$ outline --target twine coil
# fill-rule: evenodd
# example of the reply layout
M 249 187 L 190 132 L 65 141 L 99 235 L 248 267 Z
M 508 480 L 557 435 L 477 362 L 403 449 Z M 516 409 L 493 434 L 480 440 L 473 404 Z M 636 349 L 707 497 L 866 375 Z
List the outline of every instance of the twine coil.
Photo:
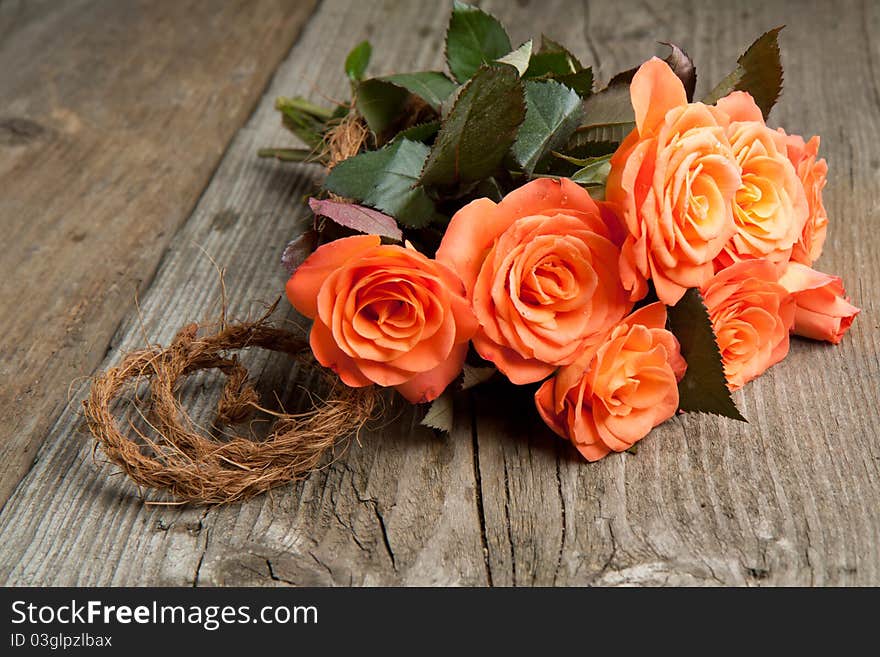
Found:
M 307 340 L 297 334 L 268 325 L 265 317 L 255 322 L 221 324 L 219 332 L 199 336 L 199 324 L 193 323 L 182 328 L 168 347 L 154 346 L 128 353 L 121 362 L 93 380 L 88 398 L 83 402 L 85 418 L 97 445 L 117 465 L 139 486 L 168 492 L 176 501 L 206 504 L 227 503 L 245 499 L 301 478 L 318 468 L 330 448 L 359 431 L 366 422 L 378 414 L 381 399 L 373 388 L 351 389 L 333 380 L 329 397 L 308 412 L 296 414 L 267 411 L 276 417 L 270 434 L 264 441 L 248 436 L 215 437 L 196 430 L 176 396 L 183 379 L 199 370 L 218 369 L 227 379 L 217 405 L 216 426 L 241 423 L 256 409 L 262 410 L 256 391 L 248 379 L 248 372 L 233 352 L 250 346 L 304 357 L 309 349 Z M 110 407 L 129 382 L 143 379 L 149 381 L 149 423 L 156 433 L 151 438 L 131 425 L 131 433 L 122 433 Z

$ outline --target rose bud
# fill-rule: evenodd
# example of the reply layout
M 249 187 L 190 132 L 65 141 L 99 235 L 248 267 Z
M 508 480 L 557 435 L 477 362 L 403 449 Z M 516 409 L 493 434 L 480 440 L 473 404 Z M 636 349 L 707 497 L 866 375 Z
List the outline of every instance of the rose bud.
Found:
M 794 302 L 784 287 L 778 283 L 776 266 L 769 260 L 744 260 L 722 270 L 702 287 L 702 294 L 711 319 L 724 366 L 728 387 L 732 390 L 738 389 L 783 359 L 789 351 L 789 331 L 794 319 Z
M 796 335 L 838 344 L 861 310 L 848 302 L 841 278 L 822 273 L 796 262 L 790 262 L 778 282 L 790 292 L 796 305 L 793 330 Z

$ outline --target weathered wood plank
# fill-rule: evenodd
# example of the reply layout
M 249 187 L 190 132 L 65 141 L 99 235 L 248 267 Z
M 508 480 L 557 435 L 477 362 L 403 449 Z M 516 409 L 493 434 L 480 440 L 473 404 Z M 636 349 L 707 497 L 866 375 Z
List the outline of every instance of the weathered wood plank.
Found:
M 70 2 L 5 2 L 0 5 L 0 198 L 0 224 L 4 229 L 0 274 L 0 507 L 30 466 L 39 444 L 66 403 L 68 385 L 75 376 L 87 375 L 103 360 L 112 334 L 131 307 L 136 292 L 145 288 L 176 229 L 187 218 L 234 132 L 242 125 L 279 60 L 285 55 L 313 7 L 314 1 L 261 0 L 253 3 L 156 2 L 81 0 Z
M 106 465 L 91 463 L 87 437 L 77 434 L 76 403 L 69 405 L 52 429 L 36 464 L 0 515 L 0 580 L 12 584 L 561 584 L 880 584 L 880 479 L 878 319 L 875 290 L 880 282 L 878 241 L 871 227 L 878 217 L 880 105 L 876 72 L 880 46 L 867 37 L 880 27 L 880 11 L 869 3 L 671 3 L 660 9 L 633 1 L 485 3 L 511 26 L 515 41 L 543 31 L 572 46 L 585 61 L 598 61 L 601 78 L 651 55 L 657 39 L 672 39 L 691 51 L 700 66 L 700 88 L 708 89 L 756 34 L 787 21 L 783 42 L 788 90 L 773 119 L 794 131 L 820 132 L 833 174 L 825 196 L 833 224 L 822 268 L 842 275 L 863 312 L 841 347 L 797 343 L 786 361 L 738 395 L 751 425 L 693 416 L 673 419 L 641 443 L 638 455 L 616 455 L 589 466 L 544 428 L 523 404 L 484 389 L 458 414 L 452 437 L 441 440 L 414 424 L 412 411 L 397 406 L 401 418 L 381 430 L 367 433 L 342 459 L 304 482 L 244 504 L 209 510 L 142 506 L 133 488 Z M 343 97 L 346 83 L 338 76 L 346 44 L 368 36 L 374 40 L 377 72 L 439 65 L 446 6 L 403 2 L 378 5 L 337 0 L 326 1 L 277 75 L 254 117 L 237 136 L 192 216 L 176 237 L 142 303 L 143 329 L 152 341 L 167 341 L 183 321 L 217 313 L 218 279 L 200 246 L 228 269 L 233 315 L 254 309 L 251 299 L 274 300 L 283 281 L 274 266 L 278 249 L 305 214 L 297 199 L 311 186 L 310 169 L 255 161 L 255 147 L 284 142 L 270 103 L 278 93 Z M 294 403 L 299 383 L 284 359 L 254 355 L 251 362 L 264 390 L 282 390 L 281 400 Z M 137 317 L 129 313 L 107 362 L 143 341 Z M 504 418 L 473 412 L 504 405 Z M 212 401 L 195 395 L 194 413 L 203 412 Z M 819 37 L 828 47 L 815 57 Z
M 106 479 L 115 469 L 91 462 L 88 436 L 77 433 L 77 405 L 73 402 L 53 429 L 36 465 L 3 512 L 0 580 L 12 582 L 183 584 L 389 584 L 400 580 L 410 583 L 480 584 L 486 582 L 474 493 L 471 426 L 466 417 L 457 438 L 439 440 L 429 431 L 413 426 L 412 410 L 396 407 L 402 419 L 379 432 L 366 433 L 343 460 L 301 484 L 239 506 L 212 510 L 145 507 L 130 484 L 118 477 Z M 439 64 L 446 8 L 403 2 L 382 4 L 334 1 L 323 3 L 273 81 L 254 116 L 237 135 L 189 221 L 175 237 L 148 292 L 141 298 L 142 331 L 137 315 L 132 313 L 115 338 L 111 362 L 121 350 L 142 344 L 144 331 L 154 341 L 168 341 L 184 320 L 217 316 L 220 296 L 217 274 L 202 248 L 227 268 L 232 316 L 259 311 L 258 300 L 272 301 L 283 287 L 283 277 L 278 262 L 280 251 L 306 213 L 300 199 L 311 187 L 317 170 L 257 160 L 257 147 L 292 143 L 272 107 L 276 95 L 304 94 L 314 99 L 346 97 L 347 86 L 342 69 L 346 44 L 370 36 L 376 41 L 376 72 L 391 71 L 403 61 L 421 68 Z M 302 393 L 287 360 L 255 354 L 252 371 L 266 391 L 276 388 L 287 405 Z M 199 398 L 192 408 L 196 415 L 213 400 Z M 26 512 L 42 497 L 40 512 Z
M 820 135 L 833 173 L 825 196 L 832 223 L 829 242 L 819 267 L 841 275 L 864 312 L 842 346 L 836 347 L 797 341 L 787 361 L 737 395 L 751 424 L 688 415 L 665 424 L 640 445 L 638 456 L 614 455 L 591 467 L 580 463 L 569 447 L 561 448 L 557 466 L 545 443 L 548 433 L 525 418 L 498 420 L 487 415 L 478 421 L 478 448 L 492 579 L 505 584 L 877 584 L 880 580 L 880 444 L 878 440 L 880 397 L 875 288 L 880 280 L 876 231 L 880 187 L 877 140 L 880 123 L 876 70 L 878 44 L 870 36 L 880 23 L 880 13 L 874 3 L 673 3 L 654 9 L 646 2 L 584 3 L 588 49 L 597 56 L 603 76 L 638 63 L 661 37 L 684 45 L 698 64 L 700 88 L 708 90 L 752 38 L 775 25 L 789 23 L 782 38 L 788 91 L 772 119 L 792 131 Z M 559 478 L 559 497 L 553 495 L 554 474 Z

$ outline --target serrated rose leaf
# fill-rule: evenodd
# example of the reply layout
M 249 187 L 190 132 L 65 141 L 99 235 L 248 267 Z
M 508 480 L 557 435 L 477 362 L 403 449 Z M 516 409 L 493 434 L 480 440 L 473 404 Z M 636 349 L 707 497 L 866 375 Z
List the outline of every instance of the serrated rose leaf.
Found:
M 495 64 L 481 69 L 462 89 L 444 120 L 420 176 L 420 181 L 426 185 L 443 187 L 462 183 L 475 182 L 491 176 L 498 168 L 514 141 L 526 114 L 523 86 L 516 69 L 511 66 Z
M 262 148 L 258 150 L 258 157 L 265 158 L 273 158 L 280 161 L 291 162 L 303 162 L 316 161 L 316 154 L 314 150 L 310 149 L 282 148 Z
M 387 75 L 378 79 L 406 90 L 422 99 L 438 112 L 443 102 L 455 89 L 457 85 L 442 73 L 435 71 L 425 71 L 421 72 Z
M 575 132 L 569 145 L 564 149 L 566 153 L 571 153 L 591 143 L 600 142 L 620 143 L 635 126 L 635 118 L 630 96 L 630 84 L 639 67 L 635 67 L 614 76 L 603 90 L 592 95 L 584 101 L 584 122 Z M 693 91 L 696 81 L 696 73 L 692 62 L 687 54 L 675 44 L 665 44 L 671 48 L 672 52 L 665 60 L 683 83 L 689 99 L 693 98 Z
M 410 94 L 407 90 L 393 84 L 380 79 L 370 79 L 357 84 L 356 99 L 357 109 L 375 135 L 382 135 L 392 126 L 399 121 L 403 113 Z
M 312 148 L 316 148 L 323 142 L 323 133 L 326 128 L 326 120 L 330 118 L 332 113 L 316 106 L 301 98 L 292 98 L 280 97 L 276 99 L 275 106 L 282 116 L 282 124 Z
M 486 382 L 492 378 L 498 371 L 495 367 L 478 367 L 466 364 L 463 367 L 461 390 L 466 390 Z
M 780 26 L 765 33 L 754 42 L 738 60 L 736 68 L 707 95 L 703 102 L 713 104 L 731 92 L 737 90 L 750 93 L 766 119 L 781 94 L 783 83 L 783 72 L 778 41 L 778 35 L 784 26 Z
M 316 215 L 325 216 L 338 224 L 352 229 L 362 233 L 379 235 L 402 242 L 403 235 L 394 218 L 373 209 L 354 204 L 326 199 L 322 200 L 309 198 L 309 206 Z
M 470 79 L 481 67 L 502 57 L 511 51 L 511 45 L 508 35 L 499 21 L 476 7 L 455 1 L 446 36 L 446 56 L 449 69 L 453 76 L 458 82 L 463 83 Z
M 452 431 L 454 416 L 453 399 L 452 392 L 446 391 L 432 402 L 424 418 L 422 419 L 421 424 L 430 428 L 441 431 L 448 434 Z
M 425 123 L 417 124 L 398 133 L 397 137 L 419 142 L 426 142 L 436 135 L 440 127 L 440 121 L 430 121 Z
M 323 186 L 326 190 L 343 197 L 358 201 L 392 216 L 401 224 L 412 227 L 424 227 L 437 216 L 434 204 L 418 182 L 418 176 L 429 153 L 428 146 L 401 137 L 380 150 L 362 153 L 338 163 L 328 175 Z
M 576 154 L 588 151 L 593 144 L 602 143 L 619 144 L 635 126 L 635 118 L 630 98 L 629 81 L 619 73 L 605 89 L 589 96 L 583 102 L 583 121 L 574 132 L 562 151 L 566 154 Z
M 500 63 L 512 66 L 517 69 L 521 77 L 525 74 L 529 65 L 529 61 L 532 55 L 532 41 L 529 40 L 516 49 L 496 61 Z
M 526 116 L 513 145 L 512 152 L 516 161 L 525 173 L 532 173 L 539 161 L 553 150 L 566 142 L 580 122 L 583 110 L 581 98 L 575 91 L 558 82 L 548 81 L 526 81 L 525 86 L 525 94 L 527 106 Z
M 723 364 L 710 318 L 699 290 L 691 287 L 676 305 L 668 308 L 668 319 L 671 331 L 679 341 L 682 355 L 687 363 L 686 374 L 679 383 L 679 406 L 682 411 L 710 413 L 742 421 L 746 421 L 736 406 L 731 396 L 724 373 Z
M 297 238 L 286 245 L 281 257 L 281 263 L 288 275 L 291 276 L 302 263 L 316 249 L 318 241 L 318 233 L 314 230 L 308 230 Z
M 610 162 L 611 154 L 603 156 L 578 160 L 581 164 L 582 168 L 572 174 L 571 179 L 575 182 L 586 187 L 605 186 L 611 167 Z
M 576 57 L 569 51 L 561 45 L 543 35 L 541 45 L 537 52 L 533 53 L 527 70 L 524 76 L 529 79 L 553 79 L 576 91 L 582 97 L 586 97 L 592 92 L 593 77 L 591 67 L 584 68 Z
M 372 52 L 371 44 L 367 41 L 362 41 L 351 50 L 346 58 L 344 66 L 346 73 L 350 79 L 355 82 L 359 81 L 363 78 L 369 63 Z
M 682 49 L 674 43 L 664 42 L 662 43 L 671 48 L 671 54 L 664 60 L 683 83 L 686 93 L 689 102 L 693 101 L 697 78 L 695 66 L 689 55 Z

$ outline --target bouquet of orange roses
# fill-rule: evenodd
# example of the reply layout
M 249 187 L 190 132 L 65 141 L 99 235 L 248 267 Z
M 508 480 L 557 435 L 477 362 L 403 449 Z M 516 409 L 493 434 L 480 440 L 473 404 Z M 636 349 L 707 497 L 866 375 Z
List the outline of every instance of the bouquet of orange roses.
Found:
M 533 385 L 536 410 L 548 426 L 592 461 L 628 448 L 678 411 L 705 412 L 743 419 L 729 394 L 787 356 L 790 334 L 838 343 L 859 311 L 846 297 L 841 280 L 811 268 L 823 249 L 828 220 L 821 197 L 828 170 L 816 136 L 808 141 L 765 123 L 783 85 L 776 28 L 763 35 L 740 57 L 733 71 L 699 102 L 694 101 L 696 70 L 688 54 L 673 44 L 665 61 L 655 57 L 596 89 L 591 71 L 563 46 L 545 37 L 514 48 L 500 22 L 477 8 L 455 2 L 445 43 L 448 72 L 426 71 L 365 78 L 372 48 L 365 41 L 345 61 L 352 88 L 352 102 L 327 110 L 295 97 L 277 99 L 283 121 L 308 147 L 265 149 L 260 155 L 323 164 L 329 171 L 320 194 L 310 200 L 315 226 L 288 246 L 282 258 L 290 273 L 285 292 L 293 307 L 313 321 L 309 340 L 314 357 L 349 386 L 394 386 L 410 403 L 432 403 L 423 422 L 438 429 L 449 429 L 453 390 L 502 376 L 513 385 Z

